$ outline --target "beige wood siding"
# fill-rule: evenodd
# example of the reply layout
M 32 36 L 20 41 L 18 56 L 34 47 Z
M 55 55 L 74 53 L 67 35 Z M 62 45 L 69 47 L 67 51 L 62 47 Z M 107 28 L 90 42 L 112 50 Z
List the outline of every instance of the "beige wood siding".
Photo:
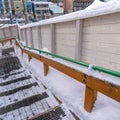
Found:
M 92 64 L 96 64 L 100 66 L 106 67 L 110 69 L 119 70 L 120 72 L 120 61 L 119 63 L 120 57 L 120 13 L 115 13 L 117 14 L 112 14 L 103 16 L 95 17 L 87 19 L 84 20 L 84 26 L 83 31 L 84 29 L 83 35 L 82 52 L 82 61 L 85 61 Z
M 56 53 L 60 55 L 62 55 L 66 57 L 75 58 L 75 43 L 76 35 L 75 37 L 76 33 L 76 26 L 75 21 L 71 22 L 67 22 L 61 23 L 56 24 Z
M 42 44 L 42 48 L 48 48 L 49 51 L 51 51 L 51 38 L 50 29 L 50 25 L 43 25 L 45 26 L 41 26 L 41 34 Z

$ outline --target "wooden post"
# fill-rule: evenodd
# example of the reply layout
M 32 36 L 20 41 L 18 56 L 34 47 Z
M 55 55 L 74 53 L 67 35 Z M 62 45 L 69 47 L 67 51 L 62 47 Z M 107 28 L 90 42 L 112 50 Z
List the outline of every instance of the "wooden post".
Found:
M 21 52 L 23 57 L 23 51 L 21 47 Z
M 28 59 L 29 63 L 32 58 L 28 53 Z
M 2 46 L 4 46 L 4 42 L 2 40 Z
M 35 48 L 34 47 L 33 36 L 32 28 L 33 27 L 29 28 L 30 32 L 30 41 L 31 47 Z
M 44 67 L 44 76 L 46 76 L 47 75 L 49 70 L 49 66 L 45 63 L 43 63 Z
M 27 34 L 26 30 L 27 32 L 27 28 L 25 28 L 24 30 L 25 42 L 27 46 L 28 44 Z
M 42 49 L 42 39 L 41 30 L 41 26 L 38 26 L 37 29 L 37 34 L 39 39 L 38 40 L 38 48 L 41 49 Z
M 3 32 L 4 38 L 6 38 L 5 29 L 6 28 L 3 28 Z
M 23 35 L 23 29 L 20 29 L 20 40 L 24 41 L 24 35 L 23 37 L 24 33 Z
M 12 45 L 12 39 L 10 39 L 10 45 Z
M 81 60 L 82 49 L 82 45 L 83 33 L 83 20 L 77 20 L 76 23 L 76 41 L 75 54 L 75 59 L 77 60 Z
M 12 30 L 11 31 L 12 27 L 9 27 L 10 35 L 12 37 L 13 37 Z
M 51 24 L 50 26 L 51 36 L 51 49 L 52 53 L 56 53 L 56 28 L 55 24 Z
M 86 85 L 85 96 L 84 107 L 87 112 L 91 112 L 94 105 L 95 101 L 97 98 L 97 91 L 95 91 L 95 90 L 91 88 Z

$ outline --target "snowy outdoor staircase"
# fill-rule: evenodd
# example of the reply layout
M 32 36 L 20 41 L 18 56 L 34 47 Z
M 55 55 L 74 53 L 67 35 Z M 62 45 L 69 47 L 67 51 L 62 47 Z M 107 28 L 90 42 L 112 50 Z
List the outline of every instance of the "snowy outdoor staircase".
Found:
M 47 120 L 74 120 L 74 118 L 71 113 L 65 105 L 59 103 L 48 89 L 45 89 L 45 88 L 42 83 L 38 82 L 35 78 L 28 70 L 23 67 L 20 61 L 16 55 L 13 47 L 11 47 L 9 48 L 1 49 L 0 62 L 0 120 Z

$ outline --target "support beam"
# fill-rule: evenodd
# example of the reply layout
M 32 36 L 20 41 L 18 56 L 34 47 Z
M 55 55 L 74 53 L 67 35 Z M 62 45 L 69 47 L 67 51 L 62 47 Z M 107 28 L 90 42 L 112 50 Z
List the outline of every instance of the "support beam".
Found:
M 6 38 L 5 29 L 6 28 L 3 28 L 3 32 L 4 38 Z
M 2 46 L 4 46 L 4 41 L 2 41 Z
M 27 33 L 27 30 L 25 29 L 24 28 L 24 32 L 26 45 L 28 45 Z
M 28 57 L 28 61 L 30 62 L 32 58 L 29 54 Z
M 38 36 L 39 39 L 38 40 L 38 48 L 41 49 L 42 49 L 42 43 L 41 30 L 41 26 L 38 26 L 37 28 L 38 34 L 37 32 Z
M 76 23 L 76 45 L 75 49 L 76 47 L 75 52 L 75 59 L 77 60 L 81 60 L 82 48 L 83 32 L 83 20 L 77 20 Z
M 43 63 L 44 67 L 44 76 L 46 76 L 47 75 L 49 70 L 49 66 L 45 63 Z
M 51 49 L 52 53 L 56 53 L 56 28 L 55 24 L 51 24 L 50 26 L 51 36 Z
M 10 41 L 10 45 L 12 45 L 12 38 Z
M 30 32 L 30 41 L 31 47 L 35 48 L 34 47 L 33 37 L 32 28 L 29 28 Z
M 11 37 L 13 37 L 12 29 L 13 28 L 9 26 L 10 36 Z
M 18 33 L 17 31 L 18 35 L 18 39 L 21 40 L 22 40 L 21 35 L 21 31 L 19 26 L 17 26 L 17 29 Z
M 94 91 L 96 90 L 89 88 L 91 87 L 86 86 L 85 95 L 84 107 L 87 112 L 91 112 L 94 105 L 95 101 L 97 98 L 97 91 Z
M 23 35 L 23 29 L 20 30 L 21 35 L 20 36 L 20 40 L 24 41 L 24 35 L 23 37 L 24 33 Z

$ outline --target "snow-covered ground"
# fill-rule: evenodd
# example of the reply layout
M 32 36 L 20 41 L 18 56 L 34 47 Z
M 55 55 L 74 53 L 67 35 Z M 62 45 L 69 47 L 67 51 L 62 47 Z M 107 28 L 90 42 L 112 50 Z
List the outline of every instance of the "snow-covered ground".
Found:
M 50 90 L 50 91 L 58 97 L 62 102 L 67 104 L 69 108 L 73 111 L 79 116 L 81 120 L 83 119 L 84 120 L 120 120 L 120 103 L 100 93 L 98 93 L 98 96 L 92 111 L 91 113 L 86 112 L 84 108 L 85 87 L 85 86 L 79 82 L 54 69 L 50 67 L 50 69 L 47 76 L 44 76 L 43 65 L 42 63 L 35 59 L 33 58 L 28 64 L 28 57 L 25 53 L 23 56 L 24 61 L 27 65 L 32 73 L 36 75 Z M 20 50 L 17 49 L 18 56 L 22 58 Z M 113 77 L 110 78 L 113 80 L 115 80 L 111 78 Z M 73 66 L 72 64 L 71 66 Z

